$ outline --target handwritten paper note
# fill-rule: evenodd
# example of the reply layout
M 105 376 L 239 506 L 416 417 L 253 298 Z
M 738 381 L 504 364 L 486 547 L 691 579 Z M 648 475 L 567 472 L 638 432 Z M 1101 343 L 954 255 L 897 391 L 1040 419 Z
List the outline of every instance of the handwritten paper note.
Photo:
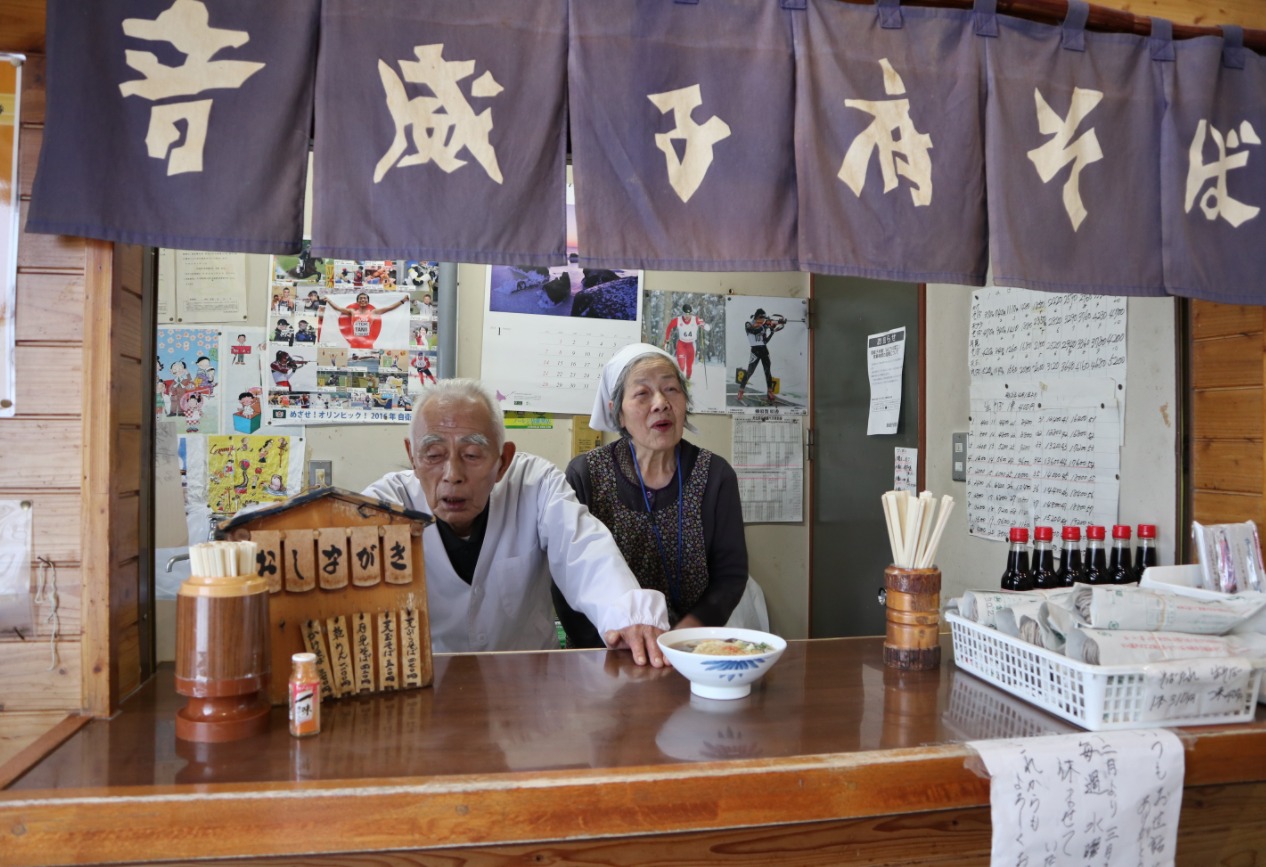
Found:
M 918 461 L 918 448 L 896 447 L 894 451 L 894 490 L 900 491 L 904 490 L 917 495 Z
M 1114 524 L 1119 493 L 1119 470 L 1126 374 L 1126 300 L 1119 297 L 1053 293 L 994 287 L 973 291 L 968 363 L 971 376 L 971 420 L 967 460 L 968 524 L 970 534 L 1003 540 L 1012 525 Z
M 759 522 L 800 522 L 803 518 L 803 492 L 804 454 L 801 416 L 734 416 L 732 439 L 733 468 L 737 474 L 744 521 L 748 523 Z
M 972 383 L 967 481 L 968 522 L 970 534 L 989 538 L 1004 539 L 1010 526 L 1115 524 L 1119 487 L 1121 413 L 1116 382 L 1103 379 L 1079 380 L 1053 379 L 1046 382 L 1008 383 Z
M 992 287 L 974 290 L 969 341 L 969 374 L 974 380 L 1006 378 L 1010 380 L 1059 377 L 1107 377 L 1124 383 L 1126 366 L 1126 299 L 1121 297 L 1040 292 L 1013 288 Z
M 1012 740 L 975 741 L 967 744 L 980 755 L 991 778 L 992 864 L 1031 867 L 1077 864 L 1087 867 L 1163 867 L 1174 863 L 1184 770 L 1183 747 L 1175 734 L 1166 728 L 1099 733 L 1084 733 Z
M 1223 658 L 1177 660 L 1150 664 L 1144 667 L 1144 705 L 1140 718 L 1147 721 L 1178 720 L 1243 713 L 1253 700 L 1253 683 L 1256 673 L 1247 658 Z

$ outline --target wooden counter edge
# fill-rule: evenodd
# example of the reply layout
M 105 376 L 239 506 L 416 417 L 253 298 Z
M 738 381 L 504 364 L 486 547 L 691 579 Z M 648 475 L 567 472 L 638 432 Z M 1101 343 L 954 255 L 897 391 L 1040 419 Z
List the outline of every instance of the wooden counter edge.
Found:
M 990 783 L 965 765 L 971 752 L 962 744 L 802 757 L 599 770 L 342 781 L 0 793 L 0 846 L 6 866 L 133 862 L 140 851 L 153 860 L 366 852 L 574 840 L 783 825 L 988 806 Z M 1188 787 L 1260 780 L 1266 765 L 1266 732 L 1234 728 L 1224 731 L 1185 732 Z
M 87 715 L 72 714 L 62 719 L 28 745 L 0 765 L 0 790 L 4 789 L 15 781 L 91 721 L 92 717 Z

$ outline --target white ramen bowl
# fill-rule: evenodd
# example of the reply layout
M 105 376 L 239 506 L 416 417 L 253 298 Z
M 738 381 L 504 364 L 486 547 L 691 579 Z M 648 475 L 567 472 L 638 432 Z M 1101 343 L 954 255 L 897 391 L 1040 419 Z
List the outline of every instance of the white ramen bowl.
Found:
M 691 682 L 691 692 L 703 698 L 718 699 L 736 699 L 749 695 L 752 687 L 777 660 L 787 646 L 785 640 L 775 635 L 757 630 L 726 627 L 698 627 L 668 631 L 658 636 L 658 643 L 671 665 Z M 732 638 L 768 644 L 773 650 L 755 655 L 727 656 L 702 654 L 680 649 L 674 646 L 683 642 L 707 639 L 727 639 Z

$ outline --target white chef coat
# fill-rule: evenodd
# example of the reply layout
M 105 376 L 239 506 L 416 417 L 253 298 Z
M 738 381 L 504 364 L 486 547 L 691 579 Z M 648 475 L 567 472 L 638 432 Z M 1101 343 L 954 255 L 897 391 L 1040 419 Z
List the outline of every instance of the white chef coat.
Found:
M 471 583 L 464 582 L 453 569 L 436 525 L 425 528 L 423 544 L 432 647 L 434 652 L 456 652 L 557 649 L 550 591 L 551 573 L 572 607 L 584 612 L 602 633 L 640 623 L 668 629 L 666 603 L 660 591 L 643 589 L 628 568 L 609 531 L 576 498 L 563 473 L 544 458 L 519 452 L 491 494 L 486 532 Z M 390 473 L 365 489 L 362 494 L 431 515 L 422 486 L 411 470 Z

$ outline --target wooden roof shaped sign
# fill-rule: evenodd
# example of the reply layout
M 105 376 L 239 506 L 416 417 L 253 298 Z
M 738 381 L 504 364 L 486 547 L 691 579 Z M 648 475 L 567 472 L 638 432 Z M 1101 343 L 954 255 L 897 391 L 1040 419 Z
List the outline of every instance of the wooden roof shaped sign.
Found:
M 268 582 L 271 660 L 270 701 L 275 705 L 286 705 L 291 653 L 307 651 L 316 653 L 324 699 L 430 686 L 433 675 L 422 542 L 423 532 L 433 517 L 334 487 L 316 488 L 277 504 L 240 513 L 219 527 L 216 538 L 237 541 L 249 539 L 258 545 L 257 574 Z

